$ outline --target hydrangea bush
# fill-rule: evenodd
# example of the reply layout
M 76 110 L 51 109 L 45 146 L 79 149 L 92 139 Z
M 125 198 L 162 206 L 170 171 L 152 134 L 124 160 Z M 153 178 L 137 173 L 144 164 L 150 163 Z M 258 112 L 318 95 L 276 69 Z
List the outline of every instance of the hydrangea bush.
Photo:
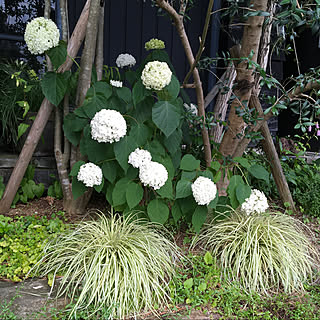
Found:
M 173 67 L 165 50 L 153 49 L 141 64 L 133 69 L 136 60 L 129 54 L 120 54 L 115 63 L 121 70 L 121 77 L 117 80 L 111 80 L 106 76 L 100 82 L 94 80 L 82 105 L 64 118 L 64 134 L 74 146 L 78 146 L 82 155 L 88 159 L 87 163 L 80 161 L 73 165 L 70 175 L 72 176 L 72 191 L 75 198 L 79 197 L 90 187 L 105 194 L 108 201 L 116 210 L 126 214 L 136 209 L 153 222 L 165 223 L 171 218 L 176 224 L 181 219 L 193 225 L 197 233 L 207 218 L 208 211 L 215 212 L 218 205 L 230 205 L 234 208 L 238 207 L 251 195 L 251 189 L 239 175 L 229 175 L 230 183 L 227 191 L 228 197 L 218 197 L 215 183 L 221 179 L 222 173 L 219 161 L 213 161 L 210 168 L 201 167 L 200 161 L 190 154 L 183 154 L 182 145 L 188 143 L 188 128 L 186 104 L 196 110 L 182 91 Z M 44 76 L 43 92 L 50 102 L 58 106 L 69 87 L 71 75 L 51 72 L 50 77 Z M 58 76 L 61 88 L 56 95 L 52 95 L 49 82 L 55 80 Z M 52 60 L 56 71 L 63 60 Z M 53 49 L 63 51 L 63 45 Z M 252 171 L 260 174 L 258 169 Z

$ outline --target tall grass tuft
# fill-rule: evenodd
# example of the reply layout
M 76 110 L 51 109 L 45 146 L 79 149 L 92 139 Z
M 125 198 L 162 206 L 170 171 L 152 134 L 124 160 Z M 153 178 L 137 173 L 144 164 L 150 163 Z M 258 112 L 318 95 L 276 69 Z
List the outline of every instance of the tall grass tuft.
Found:
M 205 226 L 195 244 L 200 244 L 212 253 L 217 259 L 221 267 L 223 276 L 228 280 L 239 282 L 247 291 L 267 294 L 271 291 L 277 292 L 283 290 L 288 293 L 298 290 L 303 290 L 303 286 L 314 274 L 314 269 L 318 266 L 319 254 L 309 239 L 311 235 L 310 230 L 301 222 L 285 214 L 272 212 L 262 214 L 248 215 L 234 210 L 228 218 L 210 223 Z
M 136 314 L 144 310 L 156 312 L 155 307 L 160 306 L 168 301 L 167 288 L 174 271 L 174 261 L 179 255 L 178 249 L 169 239 L 164 228 L 159 225 L 140 220 L 135 220 L 132 215 L 126 218 L 115 216 L 109 218 L 99 214 L 97 220 L 81 222 L 72 230 L 62 235 L 46 246 L 43 258 L 38 266 L 41 275 L 55 274 L 62 274 L 63 278 L 59 286 L 58 295 L 68 294 L 75 305 L 70 313 L 70 318 L 79 310 L 93 305 L 96 311 L 109 308 L 112 318 L 123 318 L 129 315 Z

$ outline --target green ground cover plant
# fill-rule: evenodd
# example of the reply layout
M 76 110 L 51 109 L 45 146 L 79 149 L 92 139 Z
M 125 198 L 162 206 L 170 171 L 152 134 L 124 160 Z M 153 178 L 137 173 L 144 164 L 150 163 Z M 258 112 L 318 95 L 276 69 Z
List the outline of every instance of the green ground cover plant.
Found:
M 18 282 L 26 278 L 26 274 L 30 277 L 36 275 L 32 269 L 40 258 L 43 249 L 48 240 L 68 228 L 63 219 L 63 212 L 58 212 L 49 219 L 45 216 L 39 217 L 35 216 L 24 216 L 12 218 L 0 215 L 0 278 L 9 279 Z

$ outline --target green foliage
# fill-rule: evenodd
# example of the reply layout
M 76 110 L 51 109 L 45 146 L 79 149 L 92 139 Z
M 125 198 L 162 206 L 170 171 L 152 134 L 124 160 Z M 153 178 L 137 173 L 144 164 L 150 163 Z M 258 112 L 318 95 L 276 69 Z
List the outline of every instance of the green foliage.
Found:
M 40 198 L 43 194 L 45 190 L 44 184 L 42 183 L 36 184 L 34 180 L 33 181 L 34 175 L 35 167 L 31 165 L 30 164 L 27 168 L 26 172 L 23 179 L 22 180 L 19 188 L 14 198 L 12 205 L 13 208 L 17 202 L 20 201 L 24 203 L 26 203 L 30 200 L 36 198 L 34 197 Z
M 282 290 L 290 293 L 296 290 L 303 290 L 303 286 L 313 275 L 313 269 L 318 261 L 319 255 L 309 239 L 310 233 L 306 226 L 297 220 L 284 214 L 272 212 L 247 216 L 241 212 L 234 211 L 229 218 L 221 221 L 214 221 L 206 226 L 199 236 L 198 242 L 211 252 L 218 261 L 223 271 L 223 276 L 231 281 L 239 282 L 245 290 L 266 293 L 270 290 L 278 292 Z
M 134 216 L 130 215 L 126 218 L 115 216 L 108 218 L 102 215 L 95 221 L 83 221 L 46 245 L 42 261 L 39 266 L 39 271 L 41 275 L 55 274 L 64 274 L 59 289 L 58 295 L 68 293 L 74 305 L 70 317 L 85 309 L 92 304 L 96 313 L 103 308 L 115 316 L 121 318 L 129 314 L 139 312 L 145 309 L 152 310 L 166 302 L 168 297 L 166 292 L 168 283 L 174 271 L 174 260 L 178 255 L 177 249 L 167 237 L 165 230 L 159 225 L 140 220 L 135 220 Z
M 54 198 L 58 199 L 62 199 L 63 197 L 63 193 L 60 181 L 55 179 L 52 185 L 50 185 L 47 191 L 47 195 Z M 53 178 L 55 178 L 55 176 L 53 175 L 50 176 Z
M 9 279 L 13 281 L 20 281 L 25 278 L 29 271 L 34 267 L 42 253 L 43 248 L 49 239 L 58 236 L 56 235 L 66 229 L 66 226 L 60 216 L 64 215 L 60 211 L 57 215 L 53 215 L 50 220 L 44 216 L 40 218 L 35 215 L 33 216 L 23 216 L 15 218 L 6 217 L 0 214 L 0 278 Z M 32 271 L 28 276 L 34 276 L 36 272 Z

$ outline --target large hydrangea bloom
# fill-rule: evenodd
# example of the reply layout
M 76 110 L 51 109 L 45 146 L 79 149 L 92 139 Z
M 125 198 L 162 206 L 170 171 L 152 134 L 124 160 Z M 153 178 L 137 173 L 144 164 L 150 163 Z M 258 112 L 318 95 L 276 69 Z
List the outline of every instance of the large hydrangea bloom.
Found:
M 126 54 L 121 54 L 117 57 L 116 62 L 117 67 L 120 68 L 128 67 L 132 67 L 136 64 L 136 60 L 131 54 L 125 53 Z
M 200 176 L 192 183 L 191 187 L 193 196 L 198 205 L 207 205 L 215 198 L 217 193 L 217 189 L 215 183 L 210 179 L 206 177 Z
M 24 39 L 27 45 L 29 51 L 34 55 L 41 54 L 50 49 L 57 46 L 59 44 L 60 34 L 58 29 L 56 25 L 52 20 L 41 17 L 37 17 L 27 24 L 24 36 Z
M 166 168 L 161 164 L 157 162 L 156 162 L 151 161 L 140 167 L 139 174 L 140 181 L 146 186 L 150 186 L 151 187 L 155 190 L 160 189 L 166 182 L 168 178 L 168 173 Z
M 156 61 L 152 61 L 148 63 L 147 63 L 144 68 L 142 72 L 141 78 L 144 85 L 147 89 L 161 90 L 168 85 L 171 81 L 172 72 L 171 71 L 167 63 L 165 62 Z
M 131 152 L 128 159 L 128 163 L 132 165 L 135 168 L 139 168 L 144 165 L 145 165 L 150 162 L 151 162 L 152 158 L 152 157 L 149 151 L 137 148 L 132 152 Z
M 269 207 L 267 199 L 265 195 L 262 191 L 255 189 L 254 188 L 251 192 L 250 196 L 243 202 L 240 209 L 248 215 L 255 213 L 261 213 L 265 212 L 268 208 Z
M 96 185 L 100 185 L 102 182 L 103 173 L 100 167 L 94 164 L 89 162 L 80 166 L 77 176 L 78 181 L 79 181 L 83 182 L 85 186 L 90 187 L 92 187 Z
M 119 111 L 107 109 L 103 109 L 95 114 L 90 124 L 91 128 L 91 133 L 92 139 L 97 141 L 107 143 L 105 142 L 111 143 L 116 142 L 126 135 L 127 126 L 125 120 Z

